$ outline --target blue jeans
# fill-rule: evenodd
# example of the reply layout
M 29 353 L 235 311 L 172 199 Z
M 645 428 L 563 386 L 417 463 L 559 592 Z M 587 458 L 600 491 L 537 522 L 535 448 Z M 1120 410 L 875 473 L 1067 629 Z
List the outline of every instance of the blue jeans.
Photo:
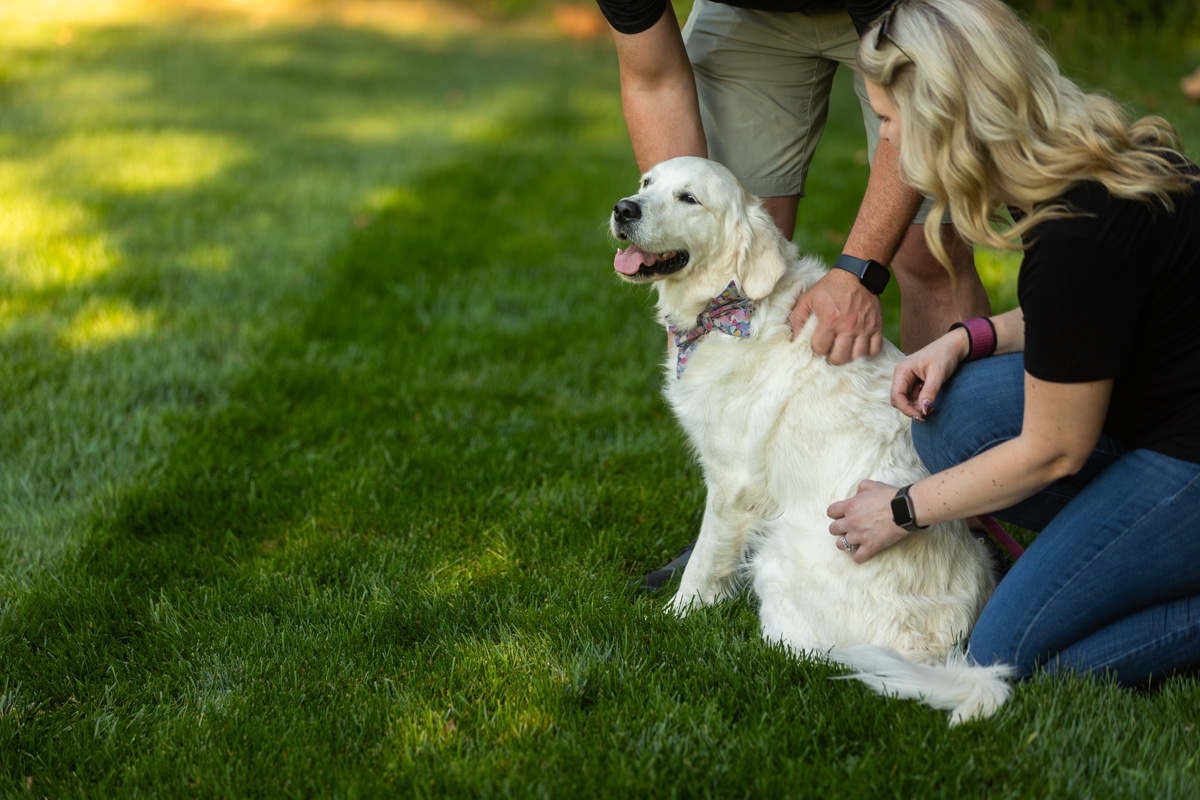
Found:
M 1015 666 L 1018 677 L 1030 677 L 1037 667 L 1111 675 L 1124 684 L 1136 685 L 1200 663 L 1200 465 L 1142 449 L 1129 450 L 1105 435 L 1082 471 L 1009 508 L 993 512 L 997 518 L 1040 533 L 1008 573 L 982 613 L 970 639 L 970 656 L 980 662 L 1000 661 Z M 932 473 L 949 468 L 1020 433 L 1024 401 L 1023 357 L 1017 353 L 965 364 L 940 393 L 928 422 L 913 424 L 913 438 L 920 456 Z

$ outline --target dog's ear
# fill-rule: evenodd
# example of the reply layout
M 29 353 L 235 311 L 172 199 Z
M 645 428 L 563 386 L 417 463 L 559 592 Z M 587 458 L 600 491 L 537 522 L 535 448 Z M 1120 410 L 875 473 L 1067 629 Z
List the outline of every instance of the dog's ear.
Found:
M 793 246 L 780 232 L 760 202 L 756 200 L 743 205 L 744 211 L 740 224 L 742 241 L 737 256 L 736 274 L 746 295 L 751 299 L 760 299 L 768 295 L 786 272 L 789 264 L 794 256 Z

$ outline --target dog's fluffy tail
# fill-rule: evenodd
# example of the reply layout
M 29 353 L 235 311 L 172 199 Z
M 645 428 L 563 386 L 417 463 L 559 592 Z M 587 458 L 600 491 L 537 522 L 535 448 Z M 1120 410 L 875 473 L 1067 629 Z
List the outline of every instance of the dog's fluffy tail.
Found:
M 1008 680 L 1014 670 L 1004 663 L 986 667 L 971 664 L 962 650 L 953 649 L 944 664 L 929 665 L 913 662 L 894 650 L 872 645 L 857 645 L 832 649 L 828 654 L 829 658 L 855 671 L 840 678 L 860 680 L 881 695 L 916 700 L 934 708 L 951 712 L 950 725 L 990 716 L 1010 698 L 1012 687 Z

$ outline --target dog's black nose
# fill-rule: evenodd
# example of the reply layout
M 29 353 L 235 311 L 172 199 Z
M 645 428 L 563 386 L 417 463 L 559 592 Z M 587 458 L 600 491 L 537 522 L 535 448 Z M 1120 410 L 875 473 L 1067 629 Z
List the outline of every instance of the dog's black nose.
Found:
M 613 211 L 614 217 L 621 222 L 628 222 L 640 219 L 641 213 L 640 205 L 628 199 L 623 199 L 613 206 Z

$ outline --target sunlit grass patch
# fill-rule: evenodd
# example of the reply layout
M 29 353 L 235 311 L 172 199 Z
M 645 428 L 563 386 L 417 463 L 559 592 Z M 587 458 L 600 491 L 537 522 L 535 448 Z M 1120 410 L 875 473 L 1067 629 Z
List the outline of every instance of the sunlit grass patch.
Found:
M 81 350 L 105 346 L 120 340 L 146 334 L 154 329 L 156 321 L 153 314 L 141 312 L 125 303 L 92 301 L 77 313 L 66 328 L 59 333 L 58 340 L 61 345 L 73 350 Z
M 193 188 L 219 176 L 222 172 L 236 170 L 241 162 L 246 161 L 249 152 L 245 145 L 220 136 L 182 131 L 147 130 L 122 132 L 84 133 L 77 139 L 67 139 L 59 143 L 50 157 L 49 169 L 84 186 L 130 194 Z
M 7 170 L 0 163 L 0 201 L 5 203 L 6 214 L 0 215 L 0 283 L 9 298 L 14 298 L 14 290 L 22 289 L 40 291 L 71 284 L 105 273 L 118 258 L 104 234 L 96 231 L 94 218 L 82 204 L 66 200 L 60 195 L 48 195 L 39 190 L 38 182 L 26 169 Z
M 559 661 L 553 644 L 546 636 L 535 636 L 526 641 L 527 634 L 520 631 L 495 633 L 495 638 L 464 641 L 450 651 L 437 654 L 437 668 L 432 658 L 422 662 L 419 656 L 406 664 L 407 669 L 393 680 L 400 699 L 389 738 L 389 749 L 407 759 L 415 754 L 430 755 L 458 745 L 464 737 L 477 745 L 520 746 L 523 739 L 549 734 L 563 713 L 562 697 L 569 683 L 569 667 Z M 452 686 L 465 683 L 474 687 L 468 696 L 454 692 Z

